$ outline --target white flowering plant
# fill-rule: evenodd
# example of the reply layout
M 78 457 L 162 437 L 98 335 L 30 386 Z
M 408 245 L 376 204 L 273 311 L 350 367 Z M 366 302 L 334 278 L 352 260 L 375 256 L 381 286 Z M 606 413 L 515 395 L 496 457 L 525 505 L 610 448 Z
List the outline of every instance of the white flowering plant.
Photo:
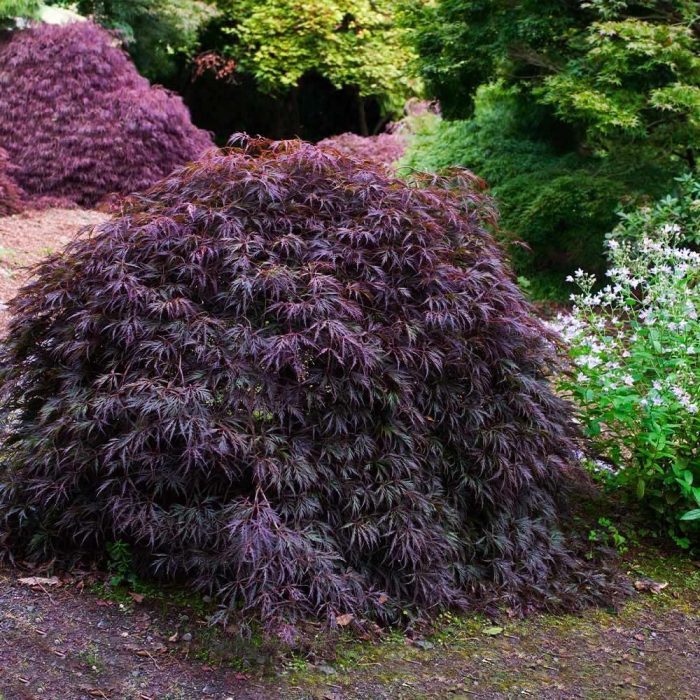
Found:
M 571 370 L 562 381 L 562 388 L 578 407 L 581 423 L 599 458 L 591 463 L 608 486 L 634 492 L 681 547 L 700 546 L 700 260 L 699 253 L 679 246 L 683 233 L 677 223 L 661 225 L 653 239 L 608 241 L 610 256 L 609 283 L 599 290 L 594 277 L 579 270 L 567 280 L 576 284 L 580 291 L 572 295 L 573 307 L 571 315 L 560 315 L 554 324 L 570 346 Z

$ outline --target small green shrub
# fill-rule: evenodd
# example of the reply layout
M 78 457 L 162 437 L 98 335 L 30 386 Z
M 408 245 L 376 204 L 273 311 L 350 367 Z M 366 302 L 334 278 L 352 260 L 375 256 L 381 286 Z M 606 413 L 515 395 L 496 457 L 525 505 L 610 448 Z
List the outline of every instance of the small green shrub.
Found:
M 700 176 L 687 174 L 676 179 L 677 185 L 676 192 L 661 199 L 652 206 L 638 208 L 622 215 L 622 221 L 608 236 L 608 240 L 639 240 L 645 237 L 655 238 L 657 230 L 665 226 L 671 226 L 678 229 L 682 236 L 683 243 L 696 247 L 700 246 Z
M 448 121 L 430 112 L 409 120 L 409 145 L 401 164 L 406 170 L 437 171 L 456 165 L 468 168 L 487 181 L 501 212 L 500 232 L 502 242 L 509 244 L 509 254 L 518 273 L 530 279 L 532 296 L 566 298 L 565 275 L 580 267 L 602 273 L 605 265 L 604 247 L 605 233 L 615 226 L 619 203 L 638 203 L 646 197 L 658 197 L 666 191 L 673 175 L 632 151 L 615 162 L 573 149 L 566 139 L 555 145 L 547 137 L 549 126 L 546 115 L 534 105 L 525 102 L 517 90 L 493 84 L 478 89 L 472 119 Z
M 628 539 L 610 519 L 605 517 L 600 517 L 597 521 L 597 527 L 590 530 L 588 538 L 591 543 L 613 547 L 623 555 L 628 549 Z
M 129 585 L 133 587 L 136 582 L 136 577 L 134 568 L 133 555 L 129 544 L 121 540 L 106 543 L 106 550 L 108 558 L 108 568 L 111 575 L 109 582 L 111 586 L 118 586 L 124 584 Z
M 563 389 L 578 403 L 583 427 L 603 461 L 597 461 L 607 485 L 632 490 L 680 546 L 686 548 L 700 544 L 700 354 L 700 254 L 677 245 L 683 233 L 677 223 L 667 223 L 655 230 L 655 240 L 645 235 L 639 240 L 610 240 L 610 284 L 596 292 L 596 278 L 579 270 L 571 279 L 582 291 L 573 296 L 573 315 L 559 319 L 559 328 L 570 343 L 574 371 L 563 381 Z M 646 221 L 644 214 L 625 221 Z

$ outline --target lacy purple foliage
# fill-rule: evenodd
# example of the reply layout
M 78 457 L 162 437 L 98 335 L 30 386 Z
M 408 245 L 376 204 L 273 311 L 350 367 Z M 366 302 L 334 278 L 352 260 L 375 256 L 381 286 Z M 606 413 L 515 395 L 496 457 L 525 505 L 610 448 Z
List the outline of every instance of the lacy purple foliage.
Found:
M 0 47 L 0 145 L 6 149 L 17 166 L 16 180 L 29 195 L 47 195 L 71 199 L 84 206 L 92 206 L 112 192 L 127 193 L 144 189 L 212 146 L 211 137 L 191 124 L 188 111 L 179 97 L 149 83 L 139 75 L 128 57 L 111 34 L 87 21 L 62 26 L 40 25 L 15 34 L 12 40 Z
M 561 495 L 579 477 L 575 433 L 567 405 L 552 392 L 547 377 L 554 360 L 553 344 L 511 278 L 485 224 L 493 224 L 493 209 L 468 172 L 410 187 L 383 171 L 301 142 L 270 142 L 237 136 L 229 149 L 209 153 L 126 204 L 122 213 L 37 268 L 36 277 L 11 303 L 13 317 L 1 356 L 0 546 L 15 556 L 68 559 L 102 553 L 108 541 L 130 542 L 139 561 L 219 595 L 230 607 L 274 626 L 308 616 L 333 621 L 338 613 L 390 622 L 408 607 L 424 612 L 494 600 L 523 609 L 545 606 L 577 607 L 597 597 L 602 581 L 569 552 L 558 527 Z
M 13 174 L 13 169 L 10 164 L 8 153 L 0 147 L 0 216 L 5 216 L 17 213 L 22 210 L 22 193 L 14 179 Z
M 390 167 L 403 156 L 406 146 L 405 139 L 398 134 L 384 133 L 378 135 L 365 137 L 352 133 L 346 133 L 319 141 L 317 145 L 323 148 L 331 148 L 344 155 L 363 161 L 368 161 Z

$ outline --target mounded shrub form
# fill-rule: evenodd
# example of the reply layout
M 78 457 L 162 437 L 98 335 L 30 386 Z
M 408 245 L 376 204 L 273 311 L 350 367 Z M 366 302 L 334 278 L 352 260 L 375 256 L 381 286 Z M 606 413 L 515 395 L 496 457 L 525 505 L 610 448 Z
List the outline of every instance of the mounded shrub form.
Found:
M 17 167 L 15 175 L 19 185 L 30 195 L 46 195 L 71 199 L 84 206 L 92 206 L 111 193 L 128 193 L 149 187 L 180 165 L 197 157 L 212 144 L 209 134 L 192 126 L 188 112 L 181 99 L 141 77 L 112 34 L 90 22 L 76 22 L 65 26 L 38 25 L 14 34 L 12 40 L 0 47 L 0 146 L 4 147 Z
M 0 360 L 2 447 L 0 455 L 0 517 L 3 551 L 15 556 L 67 562 L 101 554 L 111 541 L 130 543 L 137 562 L 218 595 L 230 608 L 284 629 L 299 618 L 397 620 L 407 608 L 429 614 L 447 607 L 503 603 L 518 609 L 579 606 L 601 595 L 603 582 L 570 552 L 559 527 L 562 495 L 579 479 L 576 436 L 567 405 L 552 392 L 547 377 L 556 358 L 547 332 L 517 289 L 486 226 L 493 223 L 493 209 L 467 172 L 410 185 L 346 157 L 300 142 L 270 142 L 239 136 L 224 150 L 214 151 L 130 200 L 119 217 L 100 225 L 36 269 L 36 276 L 10 304 L 13 316 Z
M 4 149 L 0 148 L 0 216 L 5 216 L 15 214 L 22 210 L 22 193 L 12 175 L 8 154 Z

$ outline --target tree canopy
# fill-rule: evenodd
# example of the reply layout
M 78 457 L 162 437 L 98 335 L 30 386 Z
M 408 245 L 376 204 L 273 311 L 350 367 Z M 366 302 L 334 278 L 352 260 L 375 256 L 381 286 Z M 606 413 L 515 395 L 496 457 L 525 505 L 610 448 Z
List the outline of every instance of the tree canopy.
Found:
M 93 16 L 95 20 L 107 27 L 119 30 L 123 36 L 127 47 L 141 73 L 153 80 L 165 80 L 172 76 L 178 67 L 176 59 L 179 55 L 192 56 L 198 44 L 199 31 L 203 25 L 218 13 L 213 0 L 78 0 L 75 4 L 81 13 Z
M 419 155 L 411 164 L 421 165 L 437 158 L 442 165 L 459 164 L 475 168 L 498 189 L 506 222 L 534 249 L 534 261 L 543 250 L 534 238 L 547 243 L 546 268 L 557 257 L 571 267 L 595 263 L 590 256 L 572 256 L 571 241 L 586 237 L 602 261 L 602 236 L 614 220 L 614 208 L 621 199 L 639 200 L 671 188 L 674 177 L 695 168 L 700 134 L 700 11 L 698 3 L 687 0 L 549 0 L 514 2 L 510 0 L 437 0 L 433 4 L 415 0 L 405 15 L 419 57 L 418 68 L 430 95 L 439 100 L 446 119 L 467 120 L 465 127 L 436 127 L 444 131 L 418 142 Z M 576 201 L 597 213 L 592 219 L 575 221 Z M 553 157 L 563 166 L 562 179 L 541 178 L 550 168 Z M 483 117 L 499 99 L 502 116 L 497 123 Z M 530 155 L 526 163 L 519 161 L 515 154 L 524 147 Z M 536 174 L 536 180 L 517 178 L 529 170 Z M 496 169 L 495 162 L 506 159 L 509 165 Z M 489 92 L 489 106 L 484 104 L 483 88 Z M 547 201 L 543 209 L 534 203 Z
M 413 84 L 407 76 L 406 66 L 411 61 L 411 53 L 403 39 L 404 31 L 395 20 L 395 2 L 387 0 L 220 0 L 220 5 L 226 12 L 225 30 L 230 40 L 226 51 L 238 61 L 240 69 L 254 75 L 259 85 L 269 91 L 283 90 L 295 87 L 306 73 L 315 72 L 328 79 L 335 87 L 354 86 L 362 97 L 374 96 L 390 101 L 400 100 L 410 93 Z
M 665 158 L 681 158 L 693 167 L 700 129 L 700 10 L 697 2 L 689 0 L 590 0 L 532 0 L 516 3 L 506 0 L 440 0 L 431 6 L 420 2 L 414 9 L 414 18 L 420 16 L 414 35 L 422 58 L 421 71 L 432 93 L 439 98 L 446 117 L 470 117 L 477 88 L 496 79 L 520 87 L 521 97 L 550 107 L 558 119 L 574 128 L 580 145 L 594 152 L 607 153 L 632 142 Z

